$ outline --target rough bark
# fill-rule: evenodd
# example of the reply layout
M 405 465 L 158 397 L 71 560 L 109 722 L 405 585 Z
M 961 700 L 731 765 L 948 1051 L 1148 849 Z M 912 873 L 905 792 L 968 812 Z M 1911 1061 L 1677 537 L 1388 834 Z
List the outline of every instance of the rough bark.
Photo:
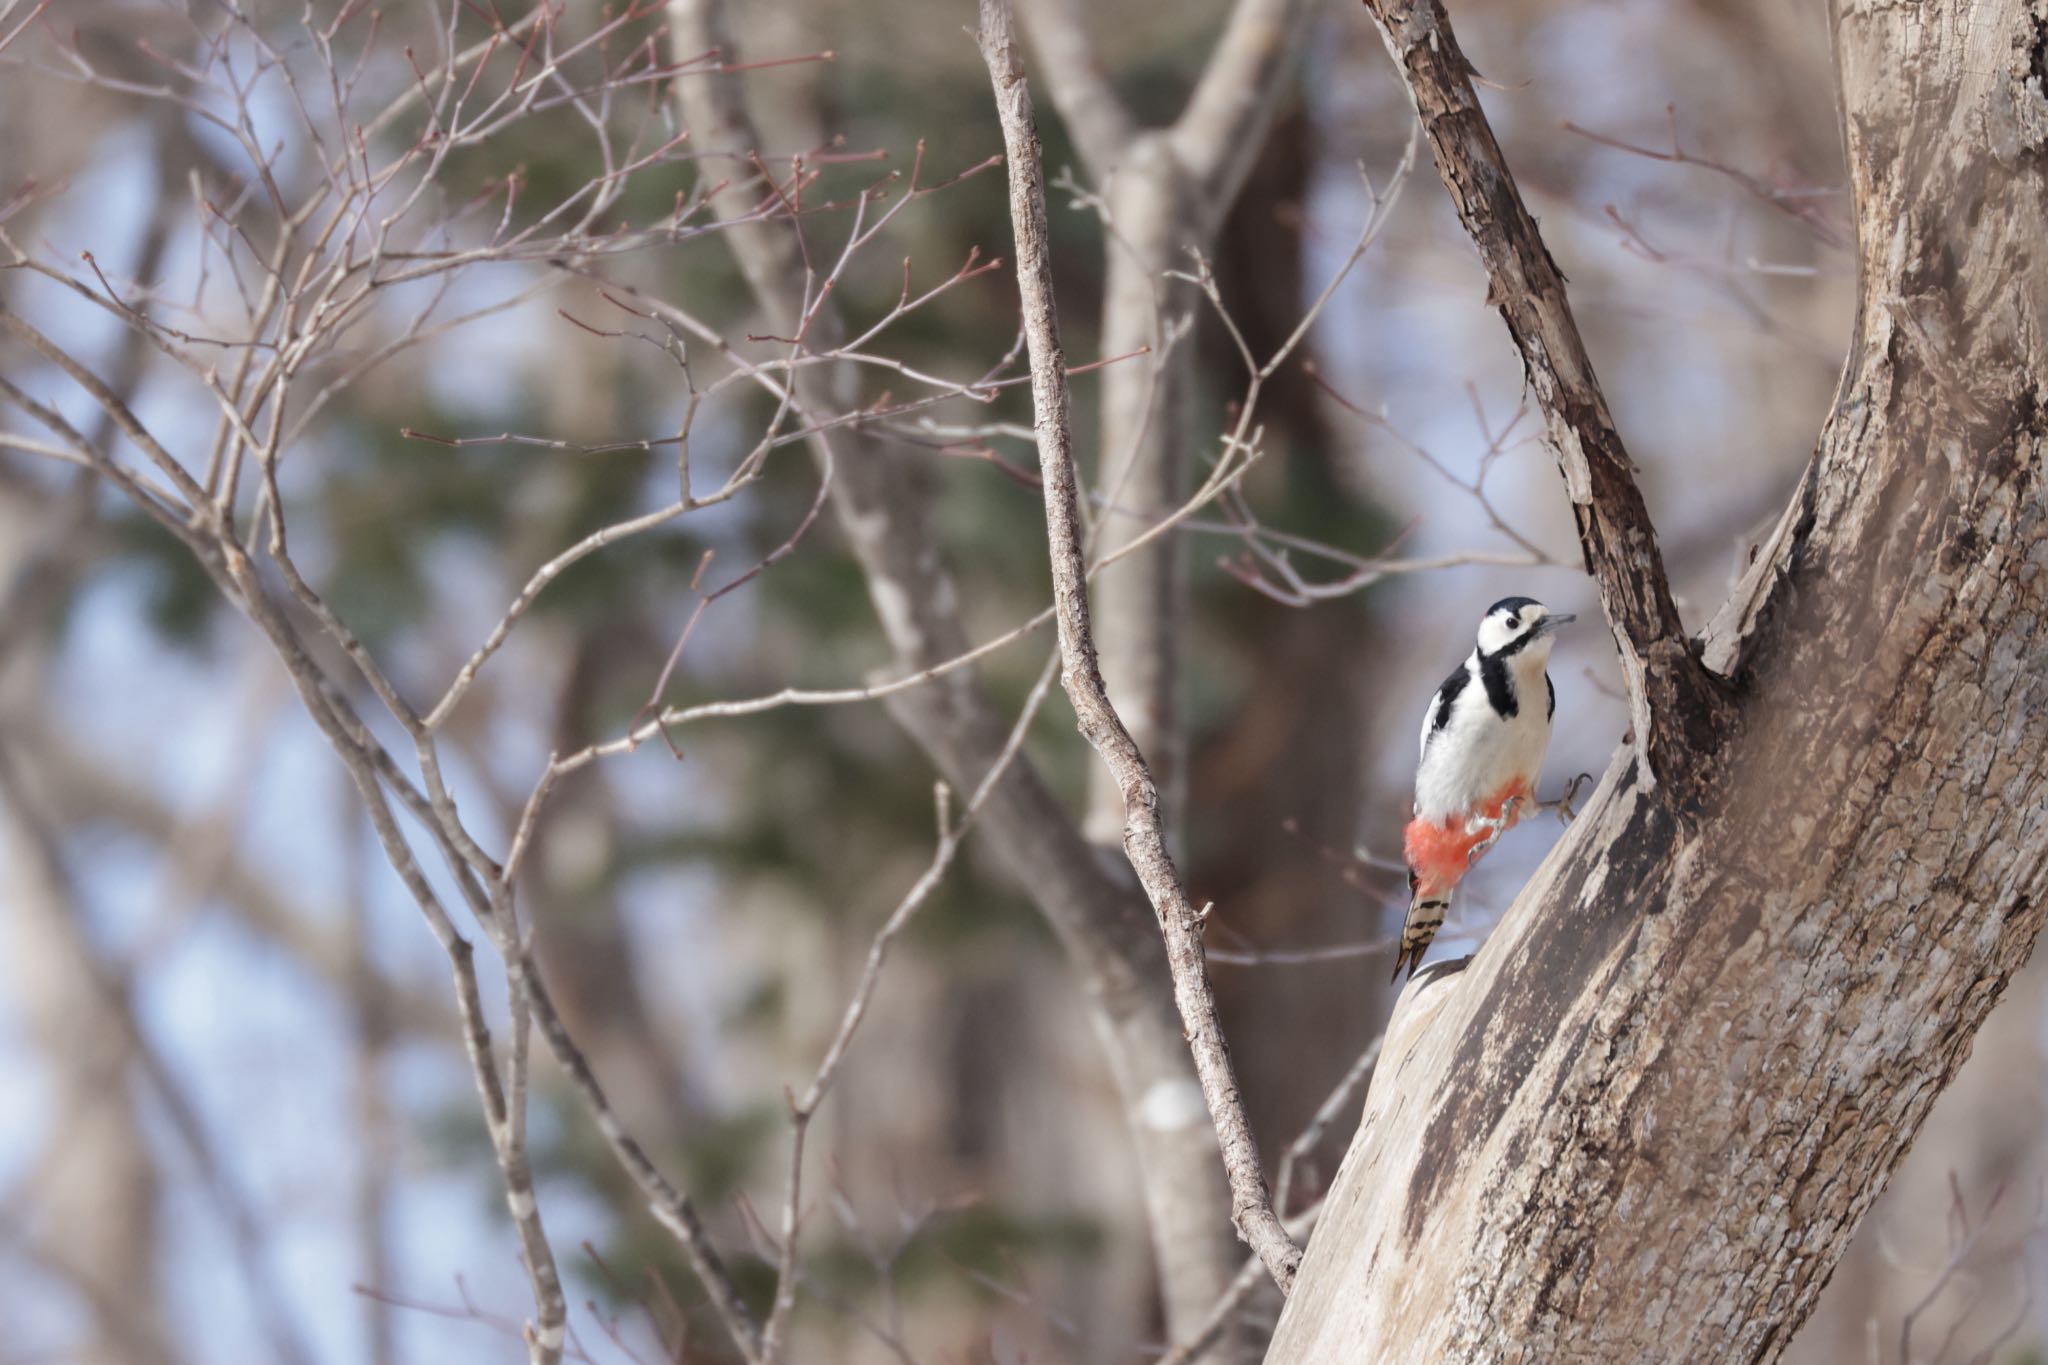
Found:
M 1267 1358 L 1273 1362 L 1768 1360 L 1780 1353 L 2041 927 L 2048 870 L 2048 512 L 2041 492 L 2048 281 L 2040 206 L 2048 183 L 2047 11 L 2019 0 L 1885 5 L 1835 0 L 1835 40 L 1861 268 L 1858 319 L 1836 405 L 1792 505 L 1704 639 L 1703 663 L 1735 681 L 1733 725 L 1702 768 L 1692 799 L 1646 788 L 1624 750 L 1590 805 L 1466 970 L 1425 974 L 1403 999 L 1361 1124 Z

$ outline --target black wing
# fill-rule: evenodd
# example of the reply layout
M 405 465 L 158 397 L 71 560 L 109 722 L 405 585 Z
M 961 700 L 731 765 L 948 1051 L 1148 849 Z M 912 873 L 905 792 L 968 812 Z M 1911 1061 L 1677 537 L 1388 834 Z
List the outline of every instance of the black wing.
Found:
M 1545 677 L 1548 699 L 1547 719 L 1554 719 L 1555 707 L 1555 692 L 1554 683 L 1546 672 Z
M 1431 739 L 1447 727 L 1457 698 L 1472 681 L 1469 663 L 1463 663 L 1444 680 L 1437 691 L 1425 720 L 1420 751 L 1426 755 Z

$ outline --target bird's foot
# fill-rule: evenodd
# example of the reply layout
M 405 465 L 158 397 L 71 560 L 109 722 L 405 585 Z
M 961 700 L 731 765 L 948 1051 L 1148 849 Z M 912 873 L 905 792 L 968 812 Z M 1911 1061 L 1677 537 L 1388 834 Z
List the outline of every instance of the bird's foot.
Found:
M 1465 857 L 1468 866 L 1493 847 L 1501 837 L 1519 818 L 1519 809 L 1524 798 L 1518 795 L 1508 797 L 1503 801 L 1497 814 L 1490 816 L 1476 815 L 1468 818 L 1465 826 L 1468 833 L 1484 832 L 1484 837 L 1472 846 Z
M 1576 803 L 1582 790 L 1596 781 L 1592 773 L 1582 772 L 1569 780 L 1562 794 L 1556 800 L 1539 803 L 1540 808 L 1556 810 L 1561 824 L 1569 825 L 1577 814 Z

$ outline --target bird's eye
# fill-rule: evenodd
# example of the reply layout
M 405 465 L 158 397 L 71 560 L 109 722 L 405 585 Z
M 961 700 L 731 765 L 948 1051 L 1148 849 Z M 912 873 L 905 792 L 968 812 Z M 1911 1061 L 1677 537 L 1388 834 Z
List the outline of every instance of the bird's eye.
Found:
M 1512 614 L 1507 617 L 1506 622 L 1507 627 L 1511 629 L 1515 629 L 1519 628 L 1520 620 L 1518 616 Z

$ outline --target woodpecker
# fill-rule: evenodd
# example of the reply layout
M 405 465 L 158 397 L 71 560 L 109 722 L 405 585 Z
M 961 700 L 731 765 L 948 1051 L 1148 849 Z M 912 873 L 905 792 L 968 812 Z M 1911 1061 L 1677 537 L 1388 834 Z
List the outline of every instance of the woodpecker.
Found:
M 1454 887 L 1465 873 L 1533 804 L 1535 783 L 1550 737 L 1556 694 L 1546 671 L 1556 631 L 1576 617 L 1552 612 L 1531 597 L 1507 597 L 1490 606 L 1479 626 L 1475 650 L 1438 688 L 1423 719 L 1413 815 L 1403 836 L 1411 898 L 1392 977 L 1398 982 L 1405 967 L 1411 977 L 1447 914 Z

